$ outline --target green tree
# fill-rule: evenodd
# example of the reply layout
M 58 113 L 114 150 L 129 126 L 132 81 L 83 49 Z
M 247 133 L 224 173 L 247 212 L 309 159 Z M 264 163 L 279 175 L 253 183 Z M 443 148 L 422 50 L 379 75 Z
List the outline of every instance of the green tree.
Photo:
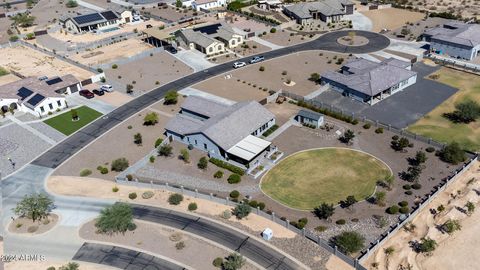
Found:
M 242 268 L 246 262 L 246 261 L 243 257 L 243 256 L 237 253 L 233 253 L 229 255 L 223 263 L 223 269 L 226 270 L 237 270 Z
M 171 145 L 167 144 L 163 145 L 158 148 L 158 154 L 159 156 L 163 156 L 168 157 L 172 155 L 172 149 L 173 149 Z
M 382 191 L 379 191 L 375 193 L 375 203 L 380 206 L 385 206 L 386 193 Z
M 178 101 L 178 93 L 176 91 L 172 90 L 166 93 L 164 100 L 164 104 L 167 105 L 176 104 Z
M 170 195 L 168 199 L 168 202 L 172 205 L 178 205 L 182 202 L 184 198 L 182 194 L 177 193 L 173 193 L 175 194 Z
M 444 161 L 455 165 L 466 160 L 466 156 L 465 152 L 461 149 L 460 145 L 456 142 L 452 142 L 444 147 L 439 153 L 440 159 Z
M 208 161 L 206 157 L 201 157 L 197 165 L 198 168 L 204 170 L 208 167 Z
M 425 152 L 421 151 L 417 151 L 416 153 L 415 160 L 415 164 L 418 165 L 425 163 L 427 160 L 428 159 Z
M 122 157 L 123 158 L 119 158 L 113 161 L 112 160 L 111 167 L 111 171 L 114 171 L 119 172 L 123 171 L 129 167 L 129 162 L 126 158 Z
M 321 76 L 319 75 L 321 74 L 316 73 L 312 73 L 310 76 L 309 80 L 314 82 L 318 82 L 319 81 Z
M 356 198 L 354 198 L 356 197 L 352 195 L 348 195 L 346 199 L 340 202 L 340 203 L 342 206 L 343 207 L 351 209 L 351 208 L 354 204 L 358 202 Z
M 53 208 L 54 204 L 52 199 L 48 195 L 44 194 L 37 194 L 36 193 L 29 195 L 25 195 L 23 199 L 19 202 L 18 202 L 16 206 L 13 210 L 15 214 L 21 217 L 25 217 L 30 219 L 34 222 L 43 218 L 47 217 Z
M 418 245 L 418 252 L 425 253 L 428 255 L 429 255 L 435 250 L 438 245 L 436 241 L 430 238 L 426 237 L 423 237 Z
M 343 142 L 347 144 L 350 144 L 353 139 L 355 138 L 355 132 L 349 129 L 345 131 L 343 135 L 343 136 L 339 139 Z
M 318 218 L 323 219 L 327 219 L 331 217 L 334 213 L 335 209 L 333 205 L 334 204 L 328 204 L 324 202 L 323 203 L 319 205 L 320 206 L 314 208 L 314 213 Z
M 363 248 L 365 239 L 364 238 L 364 237 L 357 232 L 353 231 L 345 231 L 335 237 L 333 242 L 337 245 L 339 249 L 347 254 L 351 254 L 359 251 Z
M 233 214 L 239 219 L 241 219 L 248 216 L 249 215 L 251 211 L 251 207 L 247 204 L 245 203 L 237 205 L 234 209 L 233 212 Z
M 410 182 L 417 181 L 420 176 L 421 172 L 422 172 L 422 168 L 419 166 L 410 166 L 409 168 L 408 166 L 407 172 L 404 174 L 405 180 L 410 181 Z
M 455 105 L 455 109 L 456 109 L 454 112 L 445 114 L 445 116 L 454 122 L 459 123 L 465 123 L 467 124 L 471 122 L 476 121 L 477 118 L 480 117 L 480 105 L 475 101 L 471 100 L 467 100 L 462 102 Z
M 392 140 L 391 143 L 391 147 L 396 151 L 403 151 L 410 143 L 408 139 L 404 137 L 403 137 L 398 140 Z
M 158 114 L 155 112 L 150 112 L 152 113 L 147 113 L 144 118 L 144 125 L 148 125 L 146 126 L 152 125 L 156 125 L 154 124 L 158 123 Z
M 36 18 L 27 13 L 20 13 L 18 14 L 9 18 L 12 20 L 13 20 L 13 24 L 16 26 L 22 27 L 23 28 L 32 26 Z
M 442 231 L 443 231 L 449 234 L 453 234 L 456 231 L 461 230 L 461 226 L 458 220 L 456 220 L 448 219 L 441 227 Z
M 182 160 L 186 163 L 189 163 L 190 161 L 190 154 L 188 150 L 186 149 L 181 149 L 181 156 Z
M 137 133 L 135 134 L 134 135 L 134 143 L 138 145 L 142 145 L 142 137 L 141 133 Z
M 70 111 L 72 119 L 73 120 L 77 120 L 78 118 L 78 111 L 75 109 L 71 109 Z
M 78 6 L 78 5 L 77 1 L 73 0 L 69 0 L 68 2 L 67 0 L 66 7 L 70 8 L 74 8 Z
M 60 267 L 59 268 L 58 270 L 79 270 L 80 268 L 79 269 L 79 264 L 75 262 L 71 262 L 67 263 L 67 264 Z
M 176 6 L 177 8 L 181 8 L 183 5 L 182 1 L 180 0 L 176 0 Z
M 472 202 L 468 201 L 465 206 L 467 209 L 467 214 L 470 215 L 474 212 L 475 208 L 475 206 Z
M 102 210 L 99 217 L 96 220 L 95 225 L 99 232 L 111 235 L 115 233 L 124 233 L 128 230 L 134 230 L 136 227 L 133 221 L 133 213 L 132 209 L 130 205 L 125 203 L 117 203 L 107 207 Z

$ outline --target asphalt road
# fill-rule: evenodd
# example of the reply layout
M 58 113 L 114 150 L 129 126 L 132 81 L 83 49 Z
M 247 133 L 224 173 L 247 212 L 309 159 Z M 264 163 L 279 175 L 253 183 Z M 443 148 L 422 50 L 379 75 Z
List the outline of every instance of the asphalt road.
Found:
M 141 252 L 116 246 L 92 243 L 84 243 L 72 259 L 73 260 L 82 261 L 115 267 L 119 269 L 132 270 L 182 270 L 186 268 L 177 265 L 172 262 Z
M 188 232 L 208 239 L 235 251 L 255 262 L 266 269 L 288 270 L 291 269 L 302 269 L 302 267 L 276 250 L 264 244 L 256 239 L 251 238 L 241 233 L 220 224 L 198 217 L 170 210 L 140 205 L 133 205 L 134 218 L 164 225 Z
M 151 91 L 123 105 L 106 115 L 98 119 L 58 144 L 34 160 L 32 164 L 51 168 L 55 168 L 89 143 L 103 134 L 132 115 L 162 99 L 166 92 L 173 90 L 179 90 L 223 73 L 233 70 L 232 61 L 201 71 L 192 74 L 166 84 Z M 312 50 L 325 50 L 343 53 L 368 53 L 378 51 L 387 47 L 390 43 L 389 39 L 382 35 L 366 31 L 350 30 L 348 31 L 339 31 L 325 34 L 315 40 L 304 43 L 267 52 L 261 54 L 267 60 L 297 52 Z M 369 44 L 362 46 L 349 46 L 341 45 L 336 41 L 340 37 L 344 36 L 353 31 L 358 36 L 363 36 L 369 39 Z M 234 60 L 248 62 L 252 57 Z

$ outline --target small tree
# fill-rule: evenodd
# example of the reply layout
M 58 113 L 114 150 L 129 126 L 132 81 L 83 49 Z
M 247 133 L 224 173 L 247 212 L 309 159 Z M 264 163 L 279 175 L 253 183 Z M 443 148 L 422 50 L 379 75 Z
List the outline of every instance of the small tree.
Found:
M 408 167 L 407 171 L 404 175 L 405 180 L 412 182 L 417 181 L 420 176 L 421 172 L 422 172 L 422 168 L 419 166 L 412 166 Z
M 331 217 L 334 213 L 335 209 L 333 205 L 334 204 L 328 204 L 324 202 L 319 206 L 314 208 L 314 213 L 318 218 L 323 219 L 327 219 Z
M 455 165 L 461 162 L 465 161 L 466 157 L 465 153 L 457 142 L 452 142 L 443 148 L 439 153 L 440 159 L 444 161 Z
M 384 181 L 386 185 L 388 190 L 392 190 L 391 189 L 395 181 L 395 179 L 394 175 L 389 175 L 391 176 L 386 177 Z
M 137 133 L 135 134 L 134 135 L 134 143 L 138 145 L 142 145 L 142 137 L 141 133 Z
M 182 8 L 183 4 L 181 0 L 176 0 L 176 7 L 178 8 Z
M 199 169 L 205 170 L 208 166 L 208 161 L 206 157 L 201 157 L 197 165 Z
M 161 156 L 168 157 L 172 155 L 172 149 L 173 149 L 171 145 L 167 144 L 163 145 L 158 148 L 158 155 Z
M 382 191 L 379 191 L 375 193 L 375 203 L 380 206 L 385 206 L 386 193 Z
M 96 219 L 95 225 L 99 232 L 111 235 L 115 233 L 124 233 L 128 230 L 132 230 L 136 227 L 133 221 L 133 213 L 132 209 L 130 205 L 125 203 L 118 203 L 107 207 L 101 211 L 100 216 Z
M 418 166 L 419 165 L 420 165 L 426 162 L 428 158 L 427 157 L 425 152 L 421 151 L 417 151 L 413 162 L 414 162 L 414 164 Z
M 354 204 L 358 202 L 356 198 L 352 195 L 348 195 L 346 199 L 340 202 L 340 203 L 342 207 L 351 209 L 351 208 Z
M 347 144 L 350 144 L 353 139 L 354 139 L 355 135 L 354 131 L 353 131 L 349 129 L 345 131 L 343 135 L 343 136 L 339 139 L 343 142 Z
M 122 157 L 122 158 L 117 159 L 113 161 L 112 160 L 111 167 L 111 171 L 114 171 L 119 172 L 123 171 L 129 167 L 129 162 L 126 158 Z
M 435 250 L 438 245 L 436 241 L 430 238 L 426 237 L 423 237 L 418 245 L 417 251 L 422 253 L 426 253 L 427 255 L 431 255 L 431 253 Z
M 319 75 L 321 74 L 316 73 L 312 73 L 309 78 L 310 81 L 317 82 L 319 81 L 321 76 Z
M 70 262 L 65 265 L 61 266 L 60 266 L 58 270 L 79 270 L 80 268 L 79 269 L 79 264 L 75 262 Z
M 156 112 L 153 112 L 146 114 L 144 118 L 144 125 L 148 125 L 146 126 L 152 125 L 156 125 L 154 124 L 158 123 L 158 114 Z
M 226 270 L 236 270 L 241 269 L 244 265 L 246 261 L 243 257 L 243 256 L 237 253 L 233 253 L 229 255 L 223 263 L 223 269 Z
M 364 238 L 364 237 L 357 232 L 353 231 L 346 231 L 336 236 L 333 241 L 338 247 L 341 251 L 350 254 L 360 251 L 363 248 L 365 239 Z
M 474 212 L 475 208 L 475 206 L 472 202 L 468 201 L 465 206 L 467 209 L 467 214 L 470 215 Z
M 175 91 L 171 90 L 166 93 L 164 100 L 164 104 L 167 105 L 176 104 L 178 101 L 178 93 Z
M 32 220 L 34 222 L 43 218 L 47 217 L 53 208 L 54 204 L 52 199 L 48 195 L 44 194 L 32 194 L 30 195 L 25 195 L 23 199 L 19 202 L 18 202 L 16 206 L 13 210 L 15 214 L 21 217 L 25 217 Z
M 78 113 L 76 109 L 71 109 L 70 111 L 72 119 L 73 120 L 78 120 Z
M 189 163 L 190 161 L 190 154 L 188 150 L 186 149 L 181 149 L 181 158 L 185 163 Z
M 408 146 L 410 143 L 408 139 L 404 137 L 403 137 L 398 140 L 392 140 L 391 143 L 391 147 L 396 151 L 404 151 L 404 148 L 408 147 Z
M 241 219 L 248 216 L 249 215 L 251 211 L 251 207 L 247 204 L 243 203 L 238 205 L 234 208 L 233 213 L 238 219 Z
M 24 28 L 32 26 L 36 18 L 27 13 L 18 13 L 17 15 L 9 17 L 13 21 L 15 26 L 18 26 Z
M 445 114 L 445 118 L 446 117 L 456 123 L 463 123 L 467 124 L 471 122 L 476 121 L 477 118 L 480 117 L 480 105 L 475 101 L 471 100 L 467 100 L 462 102 L 455 105 L 455 109 L 456 109 L 454 112 Z
M 184 199 L 182 194 L 177 193 L 173 193 L 175 194 L 170 195 L 168 199 L 168 202 L 172 205 L 179 205 L 183 200 Z
M 450 219 L 443 224 L 442 223 L 441 230 L 449 234 L 453 234 L 456 230 L 457 231 L 461 230 L 461 226 L 458 220 L 454 220 Z
M 74 8 L 78 6 L 78 5 L 77 1 L 73 0 L 69 0 L 68 2 L 67 0 L 66 7 L 70 8 Z

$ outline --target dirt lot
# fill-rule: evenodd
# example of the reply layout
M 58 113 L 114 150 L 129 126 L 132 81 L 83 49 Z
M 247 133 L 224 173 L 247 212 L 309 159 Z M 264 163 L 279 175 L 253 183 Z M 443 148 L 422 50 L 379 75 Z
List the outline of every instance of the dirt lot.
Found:
M 157 138 L 163 137 L 164 127 L 169 118 L 163 115 L 159 115 L 159 122 L 154 126 L 147 126 L 143 125 L 143 119 L 146 113 L 152 112 L 147 109 L 140 112 L 136 115 L 110 131 L 92 144 L 85 148 L 71 159 L 59 167 L 54 174 L 57 175 L 78 176 L 81 170 L 85 168 L 92 170 L 92 176 L 110 180 L 112 180 L 118 173 L 110 171 L 108 174 L 103 175 L 96 169 L 100 164 L 110 169 L 109 163 L 113 160 L 121 157 L 125 157 L 131 165 L 146 155 L 154 148 L 154 144 Z M 141 133 L 143 141 L 143 145 L 139 146 L 134 144 L 133 139 L 135 133 Z M 129 125 L 133 128 L 128 129 Z
M 5 75 L 1 76 L 0 77 L 0 85 L 2 85 L 19 80 L 20 78 L 10 73 L 10 74 Z
M 445 12 L 461 15 L 464 18 L 471 18 L 473 17 L 480 18 L 480 3 L 475 0 L 427 0 L 425 1 L 415 0 L 410 2 L 413 7 L 421 10 L 425 10 L 431 12 L 438 12 L 436 13 Z
M 390 37 L 398 39 L 409 40 L 415 40 L 427 29 L 435 27 L 440 26 L 444 23 L 448 22 L 450 20 L 436 17 L 432 18 L 428 17 L 430 18 L 420 20 L 415 23 L 411 22 L 400 27 L 389 31 L 385 34 Z M 406 37 L 401 37 L 402 34 Z
M 418 12 L 414 12 L 406 10 L 393 8 L 389 8 L 385 9 L 374 10 L 364 11 L 360 12 L 368 17 L 372 21 L 373 25 L 372 31 L 379 32 L 383 29 L 396 29 L 402 26 L 407 22 L 416 22 L 420 20 L 425 17 L 425 14 Z
M 233 51 L 245 57 L 246 56 L 248 56 L 264 52 L 269 51 L 270 51 L 270 48 L 258 43 L 254 41 L 246 41 L 244 47 L 239 46 L 236 48 L 231 51 Z
M 310 73 L 321 73 L 325 71 L 337 69 L 341 67 L 335 63 L 334 57 L 347 59 L 348 55 L 336 54 L 327 52 L 315 51 L 308 51 L 294 54 L 268 61 L 263 62 L 245 67 L 232 72 L 232 78 L 226 79 L 221 75 L 196 85 L 193 87 L 201 90 L 233 100 L 238 100 L 261 99 L 267 95 L 268 90 L 273 90 L 277 91 L 282 89 L 304 96 L 318 89 L 320 86 L 309 80 Z M 289 87 L 286 83 L 289 79 L 293 82 Z M 266 69 L 263 72 L 259 71 L 260 65 Z M 258 90 L 260 88 L 267 88 L 267 91 Z M 269 77 L 269 81 L 264 79 Z M 330 65 L 327 61 L 331 61 Z
M 16 261 L 10 262 L 5 264 L 5 270 L 31 269 L 32 270 L 44 270 L 52 266 L 58 269 L 62 266 L 70 262 L 71 261 L 65 262 L 57 262 L 49 260 L 47 261 Z M 105 265 L 94 264 L 81 261 L 77 262 L 82 270 L 115 270 L 119 268 L 110 267 Z
M 248 32 L 259 32 L 270 31 L 271 26 L 270 28 L 268 25 L 237 15 L 231 15 L 227 21 L 228 24 L 232 27 Z
M 175 22 L 184 18 L 194 16 L 194 14 L 198 14 L 198 12 L 193 11 L 195 10 L 190 10 L 186 9 L 177 11 L 174 7 L 170 6 L 166 6 L 166 8 L 155 7 L 153 8 L 147 8 L 143 10 L 143 12 L 152 14 L 160 17 L 165 20 Z
M 54 20 L 58 20 L 59 17 L 64 14 L 68 15 L 72 14 L 80 13 L 80 14 L 92 12 L 92 10 L 83 7 L 79 5 L 74 8 L 67 8 L 64 3 L 64 1 L 58 0 L 42 0 L 37 3 L 31 10 L 31 14 L 36 17 L 35 23 L 36 23 L 35 28 L 44 29 L 51 24 Z
M 1 48 L 0 53 L 2 56 L 0 59 L 0 66 L 4 67 L 10 70 L 13 70 L 25 76 L 46 76 L 50 77 L 55 76 L 60 76 L 68 74 L 74 75 L 77 79 L 82 80 L 89 78 L 94 74 L 91 72 L 72 65 L 42 53 L 36 50 L 22 46 L 15 47 Z
M 268 30 L 266 35 L 262 35 L 260 38 L 280 46 L 289 46 L 309 41 L 316 38 L 318 36 L 303 35 L 299 34 L 286 30 L 282 30 L 272 34 Z
M 11 22 L 8 18 L 0 18 L 0 44 L 3 44 L 8 42 L 9 40 L 9 35 L 7 34 L 7 30 L 10 28 Z
M 404 266 L 410 264 L 415 269 L 437 269 L 441 270 L 456 269 L 472 270 L 477 268 L 479 262 L 478 253 L 478 246 L 480 242 L 478 235 L 480 215 L 480 211 L 475 211 L 470 217 L 460 211 L 464 209 L 466 202 L 470 201 L 478 207 L 479 201 L 479 196 L 477 191 L 480 185 L 479 181 L 480 175 L 477 162 L 455 182 L 439 195 L 413 219 L 412 224 L 416 226 L 413 232 L 409 232 L 405 230 L 400 230 L 367 259 L 365 266 L 369 267 L 374 262 L 379 264 L 379 269 L 399 269 L 400 264 Z M 423 237 L 429 237 L 437 241 L 439 245 L 431 256 L 416 253 L 408 243 L 411 241 L 418 241 Z M 459 220 L 463 230 L 456 232 L 452 235 L 440 232 L 437 228 L 449 219 Z M 437 209 L 438 205 L 442 205 L 446 208 L 444 211 L 435 215 L 431 213 L 431 209 Z M 396 251 L 387 258 L 383 250 L 388 247 L 393 247 Z
M 157 86 L 156 81 L 160 84 L 164 84 L 168 82 L 192 73 L 193 69 L 172 56 L 167 52 L 160 52 L 162 53 L 157 53 L 152 56 L 148 56 L 123 65 L 118 65 L 118 69 L 109 69 L 105 70 L 107 78 L 112 78 L 124 84 L 132 84 L 135 92 L 148 91 Z M 133 81 L 137 81 L 134 85 Z
M 85 65 L 92 66 L 112 62 L 116 59 L 121 58 L 127 58 L 136 55 L 153 47 L 139 39 L 134 38 L 123 41 L 107 46 L 73 55 L 71 58 L 72 60 L 77 61 Z

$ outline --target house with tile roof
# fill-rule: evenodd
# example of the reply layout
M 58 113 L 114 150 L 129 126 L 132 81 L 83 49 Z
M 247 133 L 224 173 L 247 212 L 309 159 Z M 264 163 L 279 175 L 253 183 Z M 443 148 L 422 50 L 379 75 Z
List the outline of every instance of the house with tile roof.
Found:
M 29 77 L 0 86 L 0 108 L 4 113 L 12 109 L 29 113 L 39 117 L 46 115 L 52 112 L 66 108 L 67 104 L 64 95 L 79 91 L 81 87 L 80 83 L 72 74 L 60 77 L 55 77 L 44 80 L 40 80 L 35 77 Z
M 417 73 L 411 70 L 411 63 L 392 58 L 389 58 L 379 63 L 364 59 L 356 59 L 346 64 L 338 71 L 327 71 L 321 75 L 321 85 L 329 84 L 331 89 L 339 92 L 356 100 L 372 105 L 394 94 L 399 92 L 416 83 Z
M 260 138 L 261 134 L 275 124 L 275 116 L 256 101 L 239 102 L 232 105 L 223 104 L 206 98 L 194 96 L 189 96 L 181 106 L 180 112 L 165 125 L 165 135 L 173 140 L 181 142 L 203 151 L 207 152 L 209 156 L 224 160 L 233 164 L 247 168 L 256 165 L 270 147 L 271 142 L 264 140 Z
M 454 21 L 454 22 L 447 23 L 437 27 L 426 30 L 422 35 L 422 39 L 430 43 L 430 50 L 437 53 L 468 60 L 471 60 L 480 55 L 480 25 L 476 24 L 468 24 L 461 22 Z
M 288 16 L 295 20 L 298 24 L 305 25 L 310 24 L 317 20 L 319 20 L 328 23 L 337 22 L 343 20 L 344 15 L 353 14 L 354 8 L 354 3 L 349 0 L 320 0 L 322 1 L 308 2 L 303 2 L 291 5 L 284 6 L 283 12 Z

